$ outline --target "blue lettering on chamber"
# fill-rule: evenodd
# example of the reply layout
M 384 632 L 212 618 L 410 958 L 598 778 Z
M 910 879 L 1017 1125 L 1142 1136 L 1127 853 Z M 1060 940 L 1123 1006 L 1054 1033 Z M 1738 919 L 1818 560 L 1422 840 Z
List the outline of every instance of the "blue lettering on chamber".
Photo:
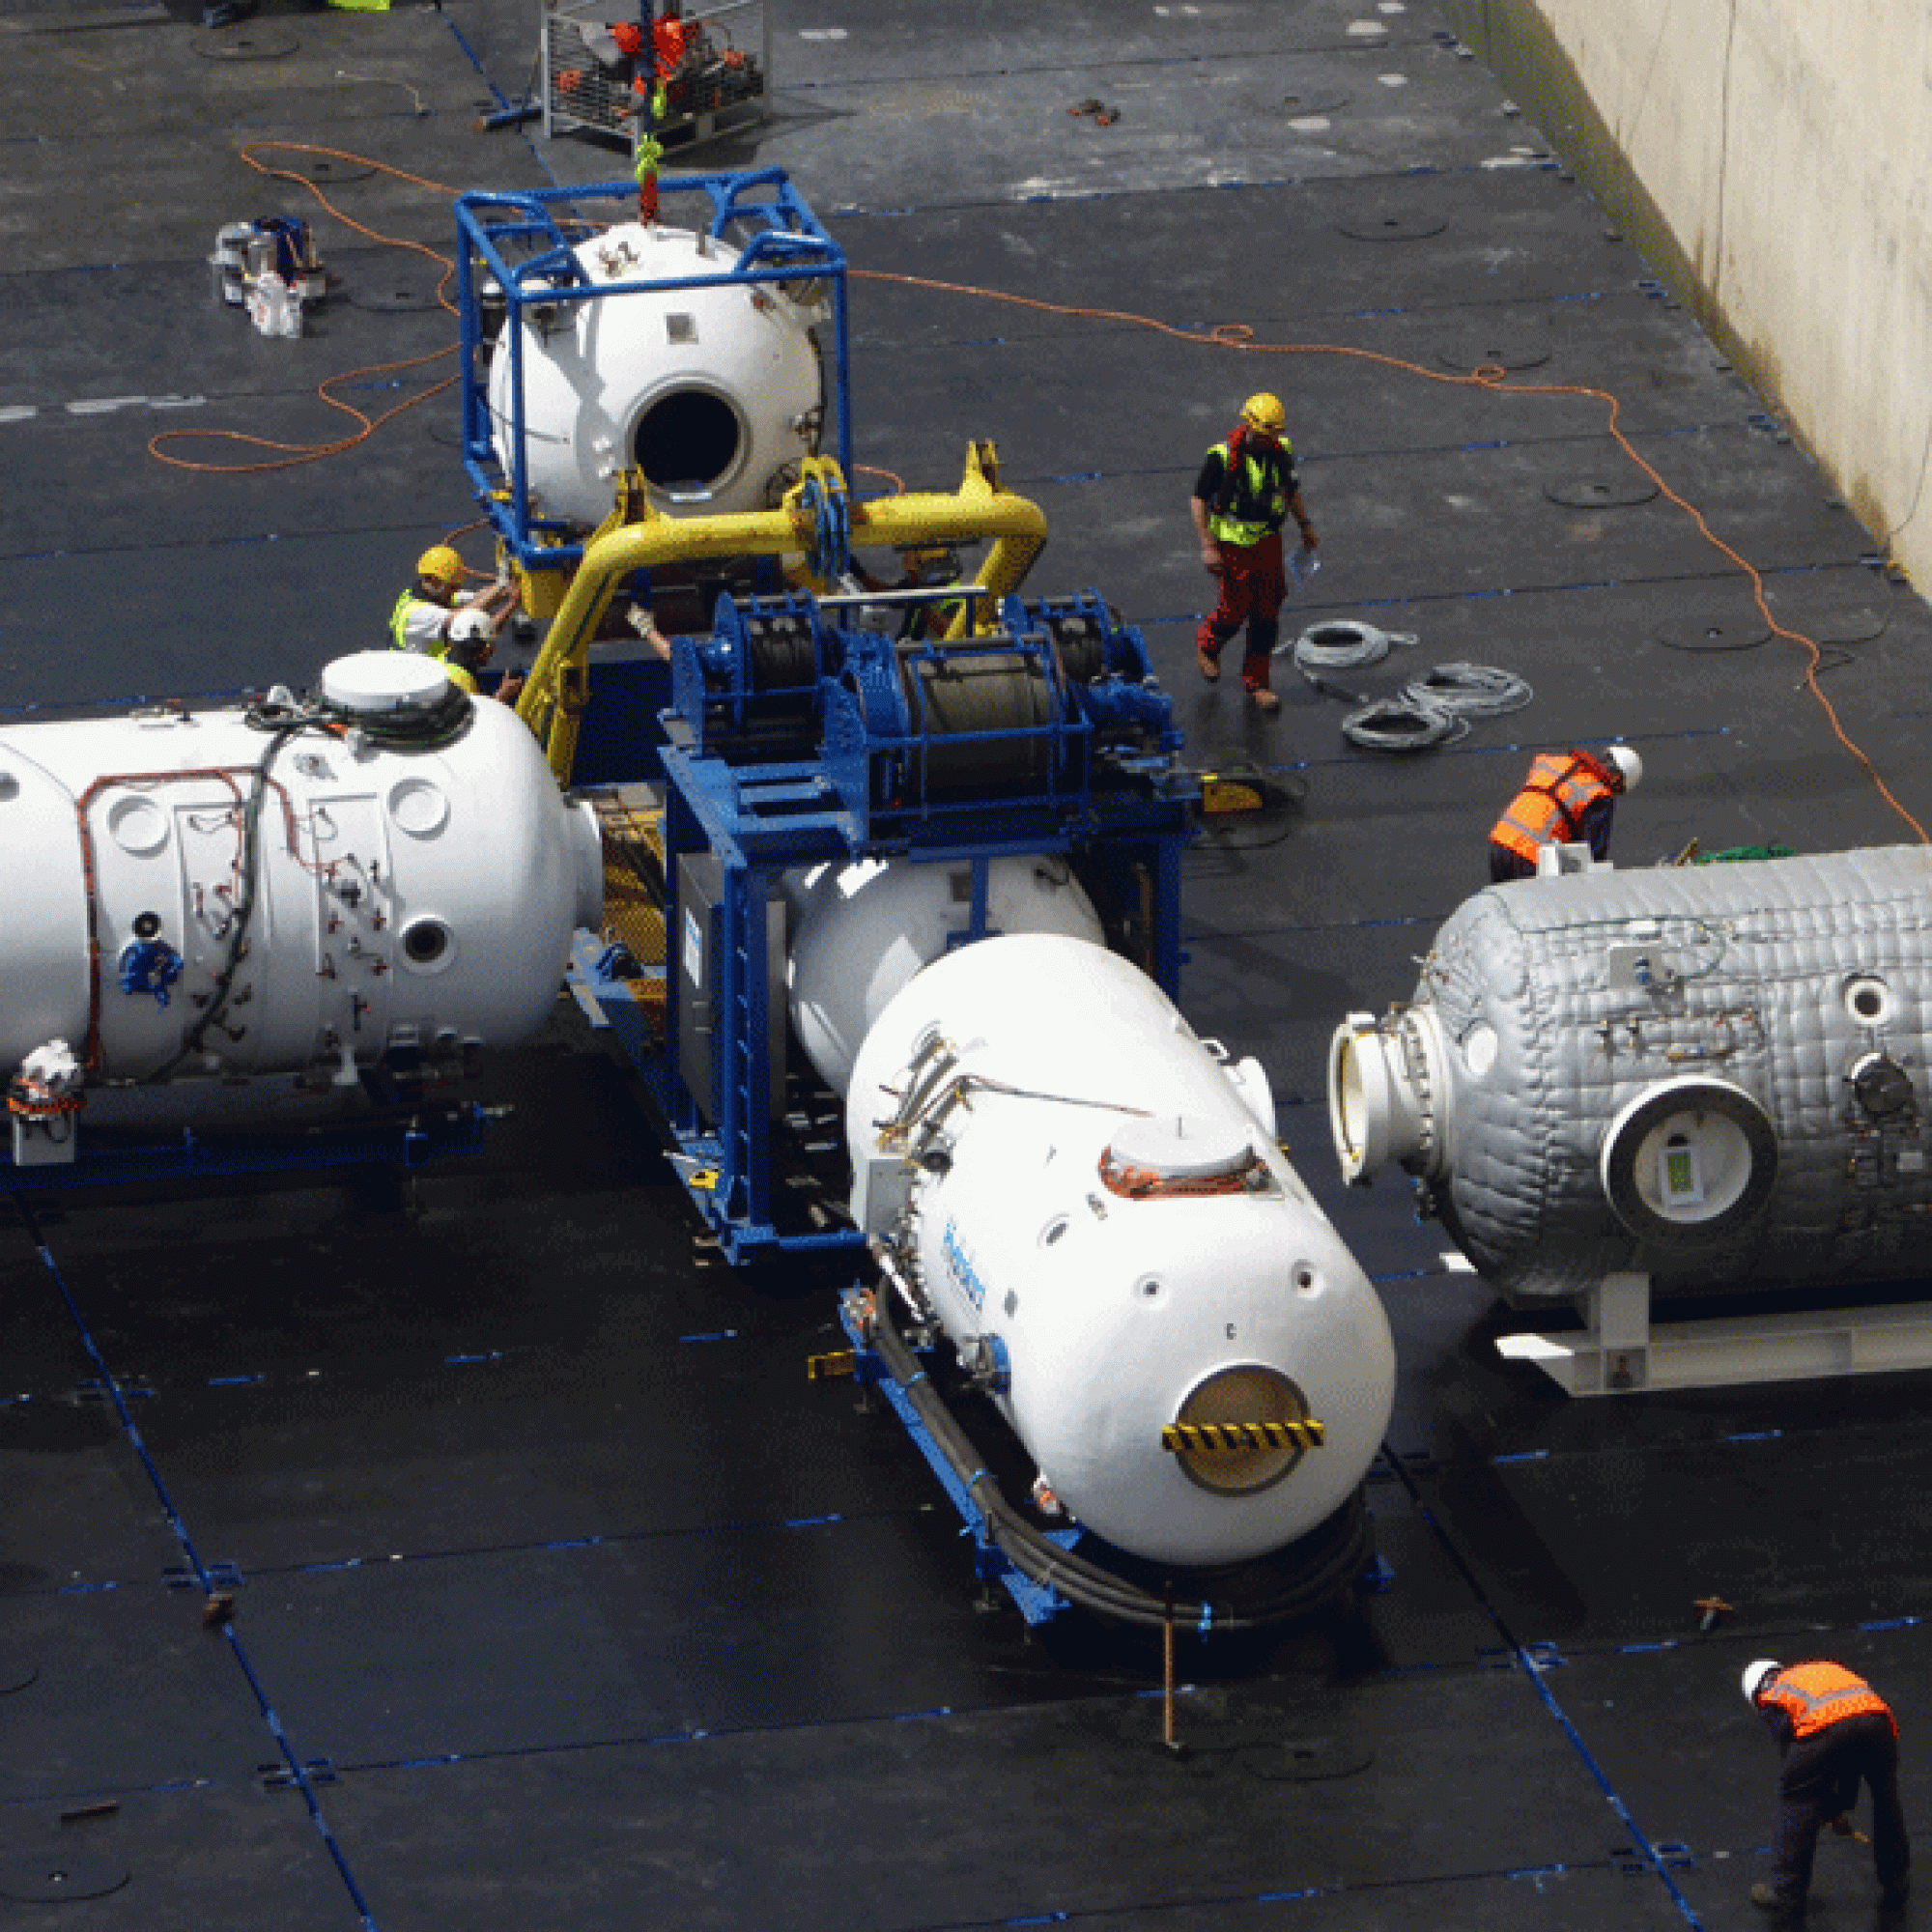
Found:
M 976 1310 L 982 1309 L 985 1296 L 984 1285 L 978 1275 L 971 1253 L 959 1236 L 955 1224 L 949 1217 L 942 1238 L 942 1254 L 948 1272 L 955 1286 L 971 1302 Z

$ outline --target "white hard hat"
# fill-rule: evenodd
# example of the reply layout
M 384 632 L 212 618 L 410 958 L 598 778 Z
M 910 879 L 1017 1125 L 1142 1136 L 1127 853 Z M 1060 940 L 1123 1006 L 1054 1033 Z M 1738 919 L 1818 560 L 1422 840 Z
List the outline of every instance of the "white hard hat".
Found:
M 1756 1705 L 1759 1690 L 1767 1680 L 1777 1673 L 1783 1667 L 1778 1662 L 1768 1660 L 1759 1660 L 1750 1663 L 1744 1672 L 1742 1681 L 1744 1693 L 1749 1703 Z
M 456 612 L 450 621 L 449 634 L 451 641 L 460 644 L 481 641 L 494 637 L 495 629 L 487 612 L 473 608 L 466 608 Z
M 1622 776 L 1625 792 L 1635 788 L 1642 777 L 1642 763 L 1638 754 L 1628 746 L 1617 744 L 1607 748 L 1606 758 Z

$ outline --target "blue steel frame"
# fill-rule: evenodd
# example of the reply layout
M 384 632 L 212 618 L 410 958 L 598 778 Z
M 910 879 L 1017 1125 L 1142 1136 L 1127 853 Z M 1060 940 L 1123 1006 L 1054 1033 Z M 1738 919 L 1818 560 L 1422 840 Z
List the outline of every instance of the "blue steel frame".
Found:
M 205 1138 L 188 1129 L 143 1146 L 89 1149 L 84 1115 L 79 1116 L 82 1143 L 73 1162 L 21 1166 L 0 1153 L 0 1193 L 52 1193 L 98 1186 L 145 1184 L 264 1173 L 303 1172 L 355 1165 L 383 1165 L 413 1170 L 435 1160 L 482 1154 L 488 1117 L 473 1103 L 464 1103 L 439 1119 L 427 1115 L 316 1129 L 313 1133 L 265 1137 L 221 1133 Z
M 690 196 L 708 204 L 707 233 L 721 240 L 732 226 L 753 231 L 736 263 L 715 274 L 595 284 L 584 274 L 554 211 L 565 211 L 565 220 L 601 202 L 637 203 L 635 182 L 463 194 L 456 203 L 464 463 L 477 497 L 505 550 L 526 569 L 571 570 L 582 559 L 584 531 L 555 520 L 532 516 L 528 499 L 522 318 L 527 308 L 677 289 L 825 280 L 831 289 L 834 335 L 830 397 L 834 450 L 841 474 L 852 477 L 845 257 L 780 168 L 660 178 L 660 206 Z M 497 456 L 490 409 L 477 268 L 480 263 L 501 291 L 508 308 L 502 324 L 511 358 L 508 472 Z M 513 263 L 502 250 L 506 242 L 531 251 Z
M 1046 1625 L 1072 1606 L 1068 1599 L 1017 1567 L 995 1541 L 983 1511 L 928 1430 L 903 1385 L 892 1374 L 881 1355 L 869 1346 L 848 1303 L 841 1299 L 840 1323 L 853 1348 L 854 1378 L 864 1387 L 878 1389 L 939 1481 L 975 1543 L 975 1572 L 984 1582 L 997 1582 L 1009 1592 L 1029 1626 Z M 1078 1527 L 1044 1532 L 1047 1540 L 1069 1551 L 1086 1538 Z
M 709 640 L 675 639 L 671 708 L 661 715 L 668 740 L 657 749 L 658 772 L 599 772 L 599 779 L 660 778 L 664 785 L 668 992 L 674 996 L 686 908 L 678 901 L 679 856 L 705 852 L 722 865 L 722 901 L 696 942 L 715 962 L 712 1090 L 719 1102 L 708 1124 L 680 1065 L 674 998 L 662 1042 L 624 988 L 601 968 L 575 977 L 632 1057 L 668 1125 L 680 1176 L 727 1259 L 864 1245 L 856 1230 L 781 1234 L 773 1218 L 766 907 L 778 877 L 790 869 L 880 857 L 972 867 L 970 920 L 957 944 L 987 936 L 987 866 L 999 856 L 1082 855 L 1109 867 L 1123 890 L 1136 875 L 1147 881 L 1151 975 L 1172 998 L 1179 988 L 1179 858 L 1190 838 L 1198 786 L 1171 763 L 1179 732 L 1159 734 L 1160 752 L 1120 759 L 1128 782 L 1096 785 L 1091 745 L 1096 724 L 1121 724 L 1132 702 L 1158 719 L 1169 707 L 1152 690 L 1145 643 L 1090 592 L 1074 601 L 1028 606 L 1010 599 L 1004 613 L 1014 637 L 1065 616 L 1106 617 L 1111 679 L 1077 693 L 1077 711 L 1057 727 L 1074 749 L 1077 781 L 1031 796 L 973 802 L 878 799 L 876 783 L 851 784 L 828 757 L 761 758 L 734 749 L 717 722 L 743 724 L 758 707 L 739 658 L 735 692 L 718 690 L 732 627 L 730 601 L 720 604 L 720 635 Z M 895 725 L 873 711 L 873 762 L 913 744 L 903 710 Z M 811 599 L 749 600 L 750 612 L 822 620 Z M 833 676 L 821 676 L 816 694 L 821 722 L 849 695 Z M 621 702 L 622 692 L 600 672 L 600 695 Z M 970 735 L 1026 737 L 1040 727 Z M 977 652 L 985 640 L 967 639 L 953 648 Z

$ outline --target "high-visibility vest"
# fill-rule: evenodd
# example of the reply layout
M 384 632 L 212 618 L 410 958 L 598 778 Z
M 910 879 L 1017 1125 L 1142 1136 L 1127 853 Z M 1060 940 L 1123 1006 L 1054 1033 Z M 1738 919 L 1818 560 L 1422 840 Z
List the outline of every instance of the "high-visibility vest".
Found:
M 431 603 L 413 588 L 406 588 L 399 596 L 392 610 L 389 627 L 392 649 L 411 650 L 407 627 L 410 613 L 414 605 Z M 427 654 L 438 659 L 443 658 L 449 645 L 446 632 L 431 648 Z
M 1281 462 L 1265 463 L 1244 450 L 1239 466 L 1232 477 L 1232 489 L 1224 487 L 1220 497 L 1228 505 L 1225 513 L 1210 505 L 1208 521 L 1214 541 L 1248 548 L 1280 529 L 1287 514 L 1286 466 L 1293 447 L 1285 436 L 1280 440 Z M 1208 453 L 1228 465 L 1231 459 L 1227 442 L 1216 444 Z
M 1622 788 L 1603 766 L 1583 753 L 1574 751 L 1566 754 L 1541 753 L 1534 759 L 1526 781 L 1492 833 L 1491 842 L 1516 852 L 1533 865 L 1543 845 L 1575 841 L 1581 830 L 1586 811 L 1601 801 L 1615 797 Z
M 1897 1725 L 1889 1708 L 1867 1683 L 1844 1668 L 1828 1661 L 1792 1665 L 1778 1672 L 1759 1693 L 1759 1702 L 1778 1706 L 1790 1716 L 1794 1739 L 1807 1738 L 1840 1721 L 1870 1714 L 1884 1714 L 1896 1737 Z

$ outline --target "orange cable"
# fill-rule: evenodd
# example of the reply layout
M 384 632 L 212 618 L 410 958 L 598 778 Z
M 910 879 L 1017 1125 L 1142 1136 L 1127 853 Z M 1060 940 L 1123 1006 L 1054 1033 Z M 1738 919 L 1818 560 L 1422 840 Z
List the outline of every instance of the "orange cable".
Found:
M 1223 324 L 1203 334 L 1130 312 L 1054 302 L 978 286 L 888 271 L 850 269 L 856 277 L 992 300 L 1043 313 L 1122 323 L 1193 344 L 1264 355 L 1323 355 L 1364 360 L 1452 386 L 1479 387 L 1503 396 L 1580 396 L 1607 405 L 1607 434 L 1666 499 L 1690 517 L 1706 542 L 1749 578 L 1756 606 L 1774 635 L 1804 646 L 1808 654 L 1804 682 L 1839 742 L 1862 766 L 1880 794 L 1922 842 L 1932 843 L 1932 836 L 1894 795 L 1871 759 L 1847 734 L 1832 702 L 1816 681 L 1823 653 L 1814 639 L 1778 622 L 1768 607 L 1761 573 L 1711 528 L 1701 510 L 1678 493 L 1637 450 L 1620 427 L 1621 401 L 1611 392 L 1585 384 L 1509 384 L 1506 369 L 1485 364 L 1466 374 L 1449 374 L 1384 353 L 1347 345 L 1259 343 L 1247 324 Z M 341 373 L 317 385 L 323 401 L 358 421 L 357 432 L 329 443 L 300 446 L 224 430 L 186 429 L 162 432 L 150 440 L 149 451 L 159 462 L 202 473 L 239 474 L 289 469 L 355 448 L 384 423 L 455 384 L 454 376 L 373 418 L 329 392 L 332 383 L 421 366 L 454 353 L 456 344 L 422 356 Z M 309 143 L 267 140 L 244 144 L 239 152 L 244 163 L 267 178 L 291 181 L 310 191 L 344 225 L 383 245 L 405 248 L 444 265 L 436 297 L 445 311 L 456 313 L 444 291 L 456 265 L 450 258 L 419 242 L 380 233 L 347 215 L 307 177 L 256 160 L 259 150 L 310 154 L 364 166 L 431 191 L 455 196 L 459 189 L 361 156 Z M 289 453 L 277 459 L 242 465 L 201 464 L 169 455 L 161 445 L 185 438 L 218 439 Z M 854 466 L 868 474 L 892 474 Z
M 1199 346 L 1220 347 L 1252 354 L 1334 355 L 1364 360 L 1454 386 L 1478 387 L 1504 396 L 1576 396 L 1591 398 L 1607 405 L 1606 433 L 1668 501 L 1689 516 L 1705 541 L 1750 579 L 1754 603 L 1774 635 L 1804 646 L 1808 654 L 1804 684 L 1824 712 L 1833 734 L 1861 764 L 1884 800 L 1923 843 L 1932 843 L 1932 836 L 1891 791 L 1870 757 L 1847 734 L 1833 704 L 1816 680 L 1823 654 L 1815 639 L 1777 621 L 1767 605 L 1762 574 L 1729 544 L 1713 532 L 1701 510 L 1670 487 L 1659 470 L 1638 452 L 1619 424 L 1621 402 L 1612 392 L 1582 384 L 1509 384 L 1505 368 L 1485 364 L 1466 374 L 1447 374 L 1391 355 L 1343 344 L 1274 344 L 1256 342 L 1247 324 L 1223 324 L 1203 334 L 1130 312 L 1058 303 L 991 289 L 887 271 L 850 269 L 847 273 L 861 278 L 974 297 L 1046 313 L 1116 322 L 1147 329 Z
M 221 429 L 184 429 L 162 432 L 149 440 L 148 451 L 156 461 L 197 473 L 248 474 L 289 469 L 354 449 L 388 421 L 451 387 L 458 379 L 453 375 L 374 417 L 330 392 L 333 384 L 354 379 L 417 368 L 454 354 L 457 344 L 416 357 L 342 372 L 326 379 L 315 391 L 327 406 L 352 417 L 359 426 L 355 432 L 320 445 L 290 443 Z M 315 182 L 289 169 L 272 167 L 256 158 L 257 151 L 270 149 L 329 157 L 377 170 L 412 185 L 454 196 L 457 189 L 379 161 L 335 149 L 299 142 L 268 140 L 245 143 L 238 152 L 246 165 L 267 178 L 290 181 L 307 189 L 343 225 L 382 245 L 401 248 L 426 256 L 445 269 L 436 292 L 439 304 L 453 317 L 457 311 L 445 292 L 456 266 L 450 258 L 425 244 L 374 230 L 339 210 Z M 215 440 L 286 453 L 261 462 L 223 464 L 198 462 L 171 454 L 165 445 L 186 439 Z

